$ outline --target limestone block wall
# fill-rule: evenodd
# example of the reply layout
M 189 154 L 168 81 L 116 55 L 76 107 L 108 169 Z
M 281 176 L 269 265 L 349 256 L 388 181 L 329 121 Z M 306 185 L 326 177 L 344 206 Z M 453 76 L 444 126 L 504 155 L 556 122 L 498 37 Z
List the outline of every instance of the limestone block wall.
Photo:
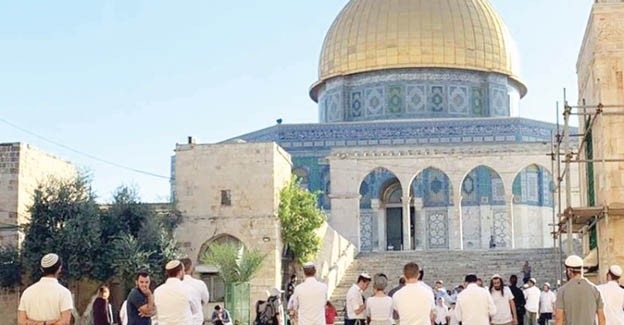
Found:
M 618 109 L 605 107 L 604 112 L 623 112 L 624 98 L 624 22 L 621 18 L 624 14 L 624 3 L 620 1 L 599 1 L 593 5 L 577 64 L 579 92 L 579 101 L 588 105 L 619 105 Z M 593 151 L 593 158 L 598 161 L 603 158 L 608 159 L 624 159 L 624 140 L 621 136 L 621 131 L 624 127 L 624 115 L 602 115 L 597 118 L 592 129 Z M 624 216 L 611 215 L 598 222 L 598 254 L 600 267 L 599 275 L 602 281 L 609 265 L 615 263 L 624 264 L 624 240 L 620 234 L 624 229 Z M 597 205 L 620 206 L 624 204 L 624 163 L 620 162 L 602 163 L 597 161 L 594 165 L 594 184 Z M 587 169 L 583 165 L 582 189 L 585 194 L 589 186 L 584 178 Z M 585 205 L 588 200 L 583 197 Z
M 281 259 L 282 247 L 279 223 L 277 217 L 279 202 L 279 192 L 290 178 L 292 168 L 289 155 L 274 143 L 225 143 L 223 144 L 186 144 L 176 146 L 175 163 L 175 179 L 173 183 L 177 207 L 183 215 L 183 220 L 176 232 L 176 237 L 187 254 L 200 264 L 202 250 L 213 240 L 225 235 L 234 237 L 242 242 L 247 248 L 257 249 L 268 255 L 259 273 L 252 281 L 252 301 L 266 298 L 264 291 L 281 284 Z
M 46 182 L 50 177 L 61 178 L 73 178 L 77 173 L 76 167 L 71 163 L 49 154 L 28 144 L 18 143 L 0 144 L 0 223 L 5 224 L 22 224 L 28 222 L 29 218 L 28 208 L 32 205 L 34 191 L 41 182 Z M 8 231 L 0 231 L 0 242 L 16 244 L 18 240 L 18 233 L 12 229 Z
M 339 284 L 348 268 L 354 260 L 357 250 L 353 243 L 341 235 L 326 223 L 316 232 L 321 239 L 321 248 L 317 255 L 315 262 L 317 269 L 317 275 L 318 279 L 324 282 L 328 285 L 329 297 Z
M 11 325 L 17 325 L 17 310 L 19 302 L 19 296 L 18 292 L 10 290 L 4 289 L 0 289 L 0 315 L 2 315 L 2 324 Z

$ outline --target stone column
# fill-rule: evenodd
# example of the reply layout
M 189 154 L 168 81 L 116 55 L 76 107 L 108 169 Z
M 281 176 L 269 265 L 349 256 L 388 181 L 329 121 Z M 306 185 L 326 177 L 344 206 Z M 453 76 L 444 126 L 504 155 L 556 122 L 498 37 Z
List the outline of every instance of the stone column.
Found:
M 514 249 L 515 247 L 515 227 L 514 222 L 515 224 L 514 207 L 514 195 L 512 194 L 508 194 L 507 196 L 506 194 L 506 199 L 507 205 L 506 203 L 507 213 L 508 217 L 510 226 L 511 248 Z
M 402 250 L 411 250 L 411 238 L 410 229 L 411 225 L 410 218 L 410 207 L 411 197 L 408 195 L 404 195 L 402 198 L 403 225 L 403 245 Z
M 386 251 L 386 241 L 387 243 L 386 234 L 386 228 L 385 213 L 381 208 L 380 199 L 371 199 L 371 208 L 374 212 L 376 217 L 376 221 L 378 226 L 377 229 L 377 233 L 378 243 L 377 248 L 372 250 Z
M 426 237 L 428 236 L 426 228 L 426 213 L 424 209 L 423 199 L 416 197 L 412 199 L 415 212 L 414 228 L 415 230 L 413 241 L 414 241 L 414 249 L 425 249 L 428 238 Z M 417 243 L 418 240 L 421 243 Z

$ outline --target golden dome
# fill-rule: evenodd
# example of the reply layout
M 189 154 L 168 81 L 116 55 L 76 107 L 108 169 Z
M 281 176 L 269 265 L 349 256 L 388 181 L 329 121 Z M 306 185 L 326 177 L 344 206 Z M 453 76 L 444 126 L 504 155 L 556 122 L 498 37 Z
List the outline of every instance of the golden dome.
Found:
M 363 72 L 399 68 L 452 68 L 500 73 L 508 76 L 518 83 L 522 97 L 526 92 L 526 88 L 519 79 L 518 58 L 512 38 L 502 20 L 487 0 L 351 0 L 343 9 L 331 26 L 326 36 L 321 53 L 319 67 L 319 80 L 312 86 L 311 95 L 316 99 L 319 86 L 325 81 L 333 77 Z

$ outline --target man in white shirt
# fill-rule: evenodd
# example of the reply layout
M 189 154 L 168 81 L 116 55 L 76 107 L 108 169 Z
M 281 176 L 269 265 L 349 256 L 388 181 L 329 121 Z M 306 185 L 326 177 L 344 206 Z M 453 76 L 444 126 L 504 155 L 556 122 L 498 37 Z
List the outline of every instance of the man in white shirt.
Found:
M 419 268 L 416 263 L 410 262 L 404 266 L 403 271 L 406 282 L 405 286 L 393 295 L 393 308 L 398 313 L 400 324 L 407 325 L 430 325 L 435 319 L 434 311 L 435 307 L 434 302 L 434 296 L 432 290 L 426 288 L 421 285 L 418 279 L 419 275 Z
M 464 325 L 489 325 L 491 316 L 495 315 L 497 311 L 492 298 L 488 290 L 477 285 L 477 276 L 474 274 L 470 274 L 465 277 L 466 287 L 457 297 L 455 312 L 457 319 Z
M 73 304 L 71 293 L 68 289 L 58 283 L 58 278 L 62 270 L 62 259 L 56 254 L 51 253 L 42 257 L 40 264 L 41 270 L 43 274 L 40 280 L 26 289 L 22 295 L 20 301 L 18 308 L 18 324 L 21 325 L 41 324 L 46 325 L 69 325 L 70 323 Z
M 303 271 L 306 278 L 304 282 L 296 286 L 289 303 L 290 307 L 296 311 L 298 325 L 325 325 L 325 307 L 327 300 L 327 285 L 315 279 L 316 268 L 313 263 L 308 262 L 303 265 Z
M 539 319 L 539 325 L 546 325 L 548 320 L 552 320 L 552 317 L 555 309 L 556 295 L 551 290 L 550 283 L 546 282 L 544 285 L 543 290 L 540 295 L 539 310 L 540 314 Z
M 607 283 L 597 286 L 604 302 L 604 312 L 606 321 L 606 325 L 620 325 L 624 324 L 624 290 L 619 285 L 619 280 L 623 272 L 622 268 L 618 265 L 611 265 L 607 273 Z
M 368 287 L 371 281 L 371 276 L 366 273 L 363 273 L 358 276 L 357 282 L 351 286 L 346 295 L 346 314 L 345 325 L 363 325 L 366 318 L 366 314 L 365 312 L 366 308 L 362 294 Z
M 174 260 L 167 263 L 165 267 L 165 272 L 167 276 L 166 282 L 154 290 L 154 301 L 156 308 L 159 325 L 193 325 L 194 314 L 198 313 L 200 306 L 196 305 L 193 299 L 189 286 L 182 283 L 184 275 L 184 265 L 178 260 Z
M 536 278 L 530 278 L 527 283 L 528 288 L 524 290 L 524 296 L 526 301 L 525 306 L 526 311 L 524 325 L 537 325 L 538 316 L 539 308 L 540 295 L 541 293 L 539 289 L 535 286 L 536 282 Z
M 500 275 L 497 274 L 491 277 L 489 291 L 496 308 L 496 314 L 493 315 L 491 319 L 491 324 L 496 325 L 501 325 L 518 324 L 518 319 L 516 313 L 514 298 L 510 288 L 504 285 L 504 281 Z
M 209 302 L 209 293 L 205 282 L 198 279 L 193 278 L 192 275 L 194 268 L 193 264 L 190 258 L 184 258 L 179 261 L 184 265 L 185 274 L 182 282 L 187 285 L 191 288 L 191 296 L 196 306 L 199 306 L 199 311 L 194 315 L 193 320 L 193 325 L 201 325 L 204 323 L 204 319 L 203 306 Z

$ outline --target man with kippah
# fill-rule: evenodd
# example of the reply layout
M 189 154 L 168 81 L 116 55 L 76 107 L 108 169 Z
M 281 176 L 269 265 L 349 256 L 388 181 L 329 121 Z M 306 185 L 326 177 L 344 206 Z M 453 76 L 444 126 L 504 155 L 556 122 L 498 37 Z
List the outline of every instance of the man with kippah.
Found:
M 43 274 L 40 280 L 26 289 L 21 297 L 18 309 L 18 325 L 69 325 L 71 318 L 71 312 L 73 308 L 73 301 L 70 291 L 62 285 L 58 283 L 58 278 L 62 270 L 62 259 L 57 255 L 52 253 L 44 256 L 41 260 L 40 266 Z
M 167 277 L 166 282 L 154 290 L 154 300 L 156 308 L 158 321 L 158 325 L 193 325 L 193 320 L 194 314 L 198 313 L 201 307 L 196 305 L 194 301 L 189 287 L 181 282 L 184 276 L 184 265 L 178 260 L 172 260 L 166 264 L 165 269 Z
M 569 279 L 567 283 L 558 290 L 556 301 L 556 325 L 589 325 L 596 324 L 595 320 L 597 315 L 598 325 L 605 325 L 605 317 L 603 309 L 603 301 L 597 287 L 582 276 L 583 260 L 578 256 L 574 255 L 570 255 L 565 261 L 566 274 Z
M 624 324 L 624 290 L 619 285 L 619 280 L 623 272 L 622 268 L 618 265 L 611 265 L 606 276 L 608 282 L 599 286 L 598 287 L 604 302 L 604 312 L 606 321 L 606 325 L 620 325 Z
M 183 278 L 183 283 L 189 286 L 194 301 L 197 306 L 200 306 L 198 313 L 194 314 L 193 325 L 201 325 L 204 323 L 204 319 L 203 306 L 209 302 L 209 293 L 205 282 L 201 280 L 192 277 L 193 269 L 194 271 L 192 260 L 189 258 L 184 258 L 180 260 L 184 267 L 185 274 Z
M 316 269 L 314 263 L 308 262 L 303 265 L 303 270 L 305 277 L 304 281 L 295 287 L 293 294 L 289 303 L 296 314 L 297 323 L 300 325 L 325 325 L 325 307 L 327 300 L 327 285 L 321 282 L 316 279 Z

